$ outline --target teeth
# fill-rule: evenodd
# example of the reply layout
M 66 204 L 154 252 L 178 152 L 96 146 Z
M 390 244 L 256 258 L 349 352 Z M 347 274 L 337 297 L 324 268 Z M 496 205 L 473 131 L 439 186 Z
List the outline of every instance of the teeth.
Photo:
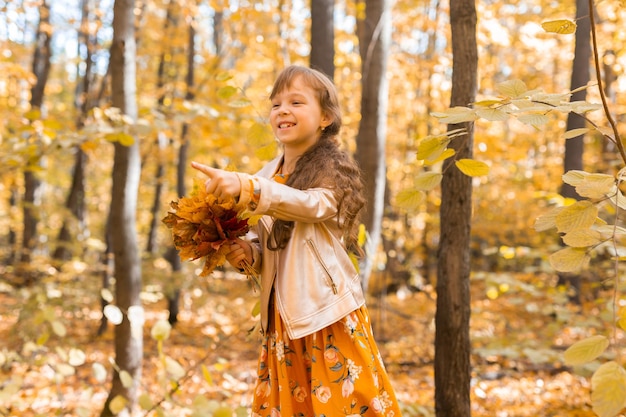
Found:
M 293 126 L 293 124 L 291 123 L 281 123 L 280 125 L 279 123 L 279 128 L 284 128 Z

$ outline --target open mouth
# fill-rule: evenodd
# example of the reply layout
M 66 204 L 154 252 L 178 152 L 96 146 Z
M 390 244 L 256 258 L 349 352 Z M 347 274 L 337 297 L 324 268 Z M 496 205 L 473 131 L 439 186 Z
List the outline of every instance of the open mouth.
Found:
M 295 125 L 294 123 L 284 122 L 278 124 L 278 128 L 281 129 L 287 128 L 291 127 Z

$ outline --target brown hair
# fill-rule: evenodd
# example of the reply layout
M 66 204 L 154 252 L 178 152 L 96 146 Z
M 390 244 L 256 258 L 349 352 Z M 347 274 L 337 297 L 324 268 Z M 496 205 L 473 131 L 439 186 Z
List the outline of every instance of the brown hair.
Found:
M 362 253 L 358 245 L 358 229 L 361 211 L 365 203 L 361 170 L 349 154 L 340 149 L 337 137 L 341 127 L 341 112 L 336 88 L 330 79 L 319 71 L 296 65 L 285 68 L 279 75 L 270 94 L 270 99 L 290 86 L 296 77 L 302 77 L 301 80 L 315 91 L 322 110 L 333 122 L 322 131 L 319 140 L 298 159 L 294 170 L 289 177 L 286 184 L 294 188 L 304 190 L 317 187 L 323 187 L 332 189 L 338 202 L 337 219 L 343 230 L 344 245 L 350 251 L 358 254 Z M 291 236 L 294 222 L 277 219 L 273 225 L 267 245 L 269 250 L 277 250 L 285 247 Z

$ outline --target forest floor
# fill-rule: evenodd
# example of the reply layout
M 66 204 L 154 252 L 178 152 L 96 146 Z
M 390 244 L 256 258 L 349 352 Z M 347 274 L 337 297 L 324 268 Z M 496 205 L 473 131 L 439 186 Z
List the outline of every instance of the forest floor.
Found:
M 570 304 L 548 274 L 474 274 L 472 280 L 471 356 L 472 364 L 471 400 L 472 415 L 476 417 L 570 416 L 591 417 L 589 377 L 593 368 L 568 369 L 561 361 L 562 352 L 575 341 L 604 329 L 602 303 L 585 301 L 579 306 Z M 98 416 L 108 395 L 114 346 L 112 325 L 101 337 L 96 335 L 100 321 L 98 279 L 68 279 L 60 284 L 57 278 L 43 285 L 46 291 L 18 290 L 0 284 L 0 416 Z M 141 412 L 136 415 L 209 416 L 213 414 L 193 414 L 191 409 L 215 410 L 218 405 L 243 415 L 250 402 L 255 376 L 258 337 L 248 335 L 255 322 L 251 315 L 256 296 L 245 279 L 230 277 L 212 277 L 194 289 L 183 292 L 179 321 L 162 347 L 163 353 L 178 362 L 186 372 L 177 391 L 171 395 L 172 385 L 163 382 L 163 361 L 159 359 L 158 347 L 150 332 L 155 322 L 167 318 L 166 304 L 159 284 L 147 283 L 143 295 L 145 312 L 143 377 L 141 390 L 151 402 L 160 404 L 160 414 Z M 404 292 L 371 297 L 368 303 L 379 345 L 405 416 L 434 416 L 434 334 L 435 294 L 428 286 L 422 292 Z M 39 346 L 23 343 L 29 339 L 36 340 L 52 321 L 44 305 L 49 305 L 67 330 L 63 338 L 54 333 Z M 103 364 L 110 376 L 103 381 L 93 372 L 95 363 Z M 77 351 L 85 354 L 84 364 L 68 367 Z

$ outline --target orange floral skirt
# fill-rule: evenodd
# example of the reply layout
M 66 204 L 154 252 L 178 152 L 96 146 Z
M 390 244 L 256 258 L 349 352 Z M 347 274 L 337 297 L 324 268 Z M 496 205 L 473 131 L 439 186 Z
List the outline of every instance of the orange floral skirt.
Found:
M 270 323 L 269 330 L 263 339 L 258 367 L 258 378 L 255 390 L 251 417 L 339 417 L 376 416 L 397 417 L 401 416 L 398 404 L 373 336 L 367 307 L 363 306 L 341 320 L 311 335 L 295 340 L 289 339 L 278 311 L 274 307 Z

